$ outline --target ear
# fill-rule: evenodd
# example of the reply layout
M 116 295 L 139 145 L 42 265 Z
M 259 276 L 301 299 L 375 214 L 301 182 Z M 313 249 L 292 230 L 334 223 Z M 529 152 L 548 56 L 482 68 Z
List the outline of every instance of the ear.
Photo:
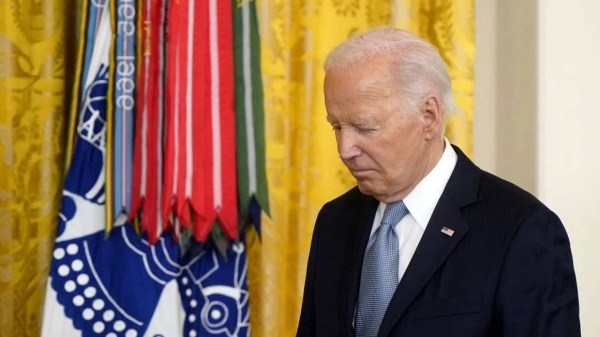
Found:
M 428 95 L 424 100 L 422 106 L 422 118 L 424 130 L 425 139 L 429 141 L 439 137 L 440 133 L 440 129 L 443 123 L 443 118 L 442 111 L 440 105 L 440 101 L 437 96 L 433 95 Z

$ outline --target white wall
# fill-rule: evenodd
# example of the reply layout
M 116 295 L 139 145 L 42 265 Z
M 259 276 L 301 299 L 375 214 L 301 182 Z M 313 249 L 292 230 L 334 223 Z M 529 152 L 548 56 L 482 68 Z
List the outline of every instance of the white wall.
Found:
M 600 56 L 600 0 L 573 0 L 569 1 L 549 0 L 526 1 L 514 0 L 476 0 L 476 46 L 474 140 L 475 161 L 480 167 L 511 181 L 535 194 L 561 218 L 570 236 L 580 294 L 581 323 L 584 337 L 600 337 Z
M 498 24 L 497 19 L 497 0 L 477 0 L 475 8 L 475 45 L 474 96 L 473 137 L 474 159 L 479 167 L 489 172 L 496 173 L 496 114 L 496 95 L 497 85 L 496 77 Z
M 581 306 L 581 317 L 584 336 L 600 336 L 600 41 L 600 0 L 544 1 L 540 0 L 539 7 L 538 122 L 538 148 L 537 193 L 541 200 L 560 216 L 570 236 L 579 286 Z

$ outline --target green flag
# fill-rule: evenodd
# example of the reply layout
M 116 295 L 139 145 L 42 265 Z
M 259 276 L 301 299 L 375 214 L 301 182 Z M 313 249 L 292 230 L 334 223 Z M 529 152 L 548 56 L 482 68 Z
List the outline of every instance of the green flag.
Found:
M 237 156 L 238 186 L 239 208 L 242 220 L 250 219 L 260 234 L 260 224 L 261 208 L 269 215 L 268 191 L 265 166 L 265 146 L 263 92 L 260 64 L 260 43 L 255 1 L 247 1 L 233 0 L 233 26 L 235 81 L 236 140 Z

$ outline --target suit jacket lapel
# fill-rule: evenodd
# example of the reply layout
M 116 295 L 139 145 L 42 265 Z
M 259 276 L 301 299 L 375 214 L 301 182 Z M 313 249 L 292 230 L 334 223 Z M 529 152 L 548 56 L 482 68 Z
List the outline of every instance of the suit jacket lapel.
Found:
M 343 316 L 344 321 L 343 323 L 347 328 L 349 335 L 354 335 L 352 324 L 356 307 L 358 295 L 363 258 L 366 248 L 379 202 L 372 197 L 360 194 L 359 202 L 346 220 L 349 227 L 348 239 L 346 245 L 347 259 L 344 260 L 343 273 L 343 279 L 348 281 L 343 283 L 340 289 L 342 296 L 347 296 L 347 307 L 340 312 Z
M 460 208 L 476 201 L 480 171 L 456 146 L 454 148 L 458 156 L 458 160 L 454 171 L 435 209 L 414 255 L 396 291 L 391 300 L 379 330 L 378 337 L 385 337 L 390 333 L 393 327 L 405 312 L 408 307 L 467 232 L 469 228 L 461 213 Z M 450 236 L 441 232 L 444 227 L 451 229 L 455 232 Z

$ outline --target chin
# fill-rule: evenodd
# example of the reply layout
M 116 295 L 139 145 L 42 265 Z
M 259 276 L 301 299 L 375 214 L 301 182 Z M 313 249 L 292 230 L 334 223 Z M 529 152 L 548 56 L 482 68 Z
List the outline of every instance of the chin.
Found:
M 360 192 L 365 195 L 372 196 L 376 199 L 380 201 L 384 201 L 386 197 L 390 191 L 386 186 L 376 186 L 370 181 L 363 181 L 357 180 L 357 186 Z M 378 189 L 377 187 L 384 187 Z
M 372 185 L 367 182 L 363 181 L 362 183 L 360 180 L 357 180 L 357 186 L 361 193 L 367 195 L 373 195 L 375 194 L 373 190 Z

